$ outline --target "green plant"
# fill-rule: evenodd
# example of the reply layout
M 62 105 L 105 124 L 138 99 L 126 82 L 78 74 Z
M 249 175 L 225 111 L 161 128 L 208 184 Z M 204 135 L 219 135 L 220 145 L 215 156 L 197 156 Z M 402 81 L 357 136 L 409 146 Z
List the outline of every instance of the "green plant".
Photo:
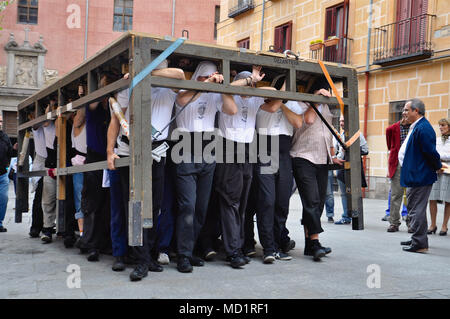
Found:
M 324 42 L 320 39 L 316 39 L 318 40 L 314 40 L 310 42 L 311 45 L 319 43 L 323 43 Z

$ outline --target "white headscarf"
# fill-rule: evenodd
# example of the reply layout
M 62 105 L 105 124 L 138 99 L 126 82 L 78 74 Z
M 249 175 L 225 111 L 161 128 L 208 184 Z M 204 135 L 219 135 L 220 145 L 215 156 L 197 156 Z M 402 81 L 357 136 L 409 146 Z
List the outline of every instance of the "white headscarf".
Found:
M 156 70 L 157 70 L 165 68 L 169 67 L 168 66 L 168 62 L 166 58 L 165 60 L 160 63 L 155 69 Z M 160 54 L 151 54 L 152 61 L 156 59 L 159 55 Z
M 191 79 L 195 81 L 200 76 L 205 76 L 209 77 L 212 74 L 216 72 L 217 72 L 217 68 L 215 64 L 211 62 L 207 61 L 203 61 L 199 63 Z
M 244 79 L 249 77 L 253 74 L 251 72 L 247 71 L 243 71 L 239 73 L 235 76 L 234 81 L 241 80 L 239 79 Z

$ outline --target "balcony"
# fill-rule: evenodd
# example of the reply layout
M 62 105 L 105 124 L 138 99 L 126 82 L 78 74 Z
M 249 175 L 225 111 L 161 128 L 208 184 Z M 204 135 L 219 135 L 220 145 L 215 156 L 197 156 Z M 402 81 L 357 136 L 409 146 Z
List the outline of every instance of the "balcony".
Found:
M 228 14 L 228 18 L 233 18 L 247 11 L 252 10 L 255 6 L 254 1 L 252 0 L 238 0 L 237 5 L 231 6 L 232 2 L 234 2 L 235 5 L 236 1 L 231 1 L 230 2 L 230 8 Z
M 335 37 L 332 39 L 326 40 L 322 43 L 310 45 L 310 58 L 330 62 L 345 64 L 350 64 L 350 58 L 351 46 L 353 39 L 347 37 L 343 37 L 339 38 Z
M 374 33 L 373 37 L 374 43 L 373 64 L 377 64 L 383 66 L 396 64 L 416 60 L 430 58 L 433 54 L 431 39 L 432 35 L 432 24 L 436 15 L 423 14 L 418 16 L 410 18 L 379 27 L 374 29 Z

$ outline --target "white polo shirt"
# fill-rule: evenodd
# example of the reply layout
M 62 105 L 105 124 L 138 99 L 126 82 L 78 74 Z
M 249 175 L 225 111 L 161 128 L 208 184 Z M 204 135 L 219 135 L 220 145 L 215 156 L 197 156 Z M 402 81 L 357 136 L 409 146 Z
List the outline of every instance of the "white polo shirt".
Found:
M 193 132 L 213 132 L 216 113 L 222 111 L 223 102 L 221 94 L 213 93 L 202 93 L 196 100 L 187 105 L 185 111 L 184 109 L 176 119 L 177 127 L 180 131 Z M 177 114 L 183 108 L 175 102 Z
M 284 135 L 293 136 L 293 126 L 289 122 L 283 112 L 281 108 L 276 111 L 277 112 L 271 113 L 260 109 L 257 114 L 256 125 L 259 134 L 268 135 Z M 300 115 L 306 112 L 308 108 L 307 104 L 303 102 L 289 101 L 284 105 L 288 108 L 295 113 Z
M 45 139 L 45 146 L 48 148 L 53 150 L 54 148 L 54 146 L 53 146 L 56 135 L 55 123 L 52 120 L 48 126 L 44 126 L 43 128 Z
M 41 126 L 37 129 L 32 129 L 34 142 L 36 154 L 44 158 L 48 157 L 47 156 L 46 143 L 44 132 L 44 128 Z
M 117 97 L 117 101 L 119 104 L 121 108 L 126 108 L 126 110 L 124 114 L 126 120 L 129 124 L 129 89 L 125 89 L 121 91 L 119 91 Z M 129 156 L 129 145 L 122 141 L 121 139 L 122 135 L 125 135 L 123 131 L 122 127 L 120 127 L 120 131 L 118 136 L 117 139 L 117 145 L 116 154 L 122 156 Z M 111 117 L 115 116 L 110 106 Z
M 264 105 L 264 98 L 258 97 L 254 97 L 242 98 L 241 96 L 235 95 L 234 100 L 237 106 L 238 110 L 237 114 L 233 115 L 229 115 L 222 112 L 219 117 L 219 135 L 230 140 L 242 143 L 250 143 L 253 141 L 256 121 L 256 115 L 261 105 Z
M 155 129 L 159 131 L 165 127 L 169 122 L 171 118 L 174 104 L 176 99 L 177 94 L 171 89 L 159 87 L 152 87 L 151 90 L 152 112 L 151 117 L 151 124 Z M 167 139 L 169 130 L 168 126 L 154 141 L 159 141 Z

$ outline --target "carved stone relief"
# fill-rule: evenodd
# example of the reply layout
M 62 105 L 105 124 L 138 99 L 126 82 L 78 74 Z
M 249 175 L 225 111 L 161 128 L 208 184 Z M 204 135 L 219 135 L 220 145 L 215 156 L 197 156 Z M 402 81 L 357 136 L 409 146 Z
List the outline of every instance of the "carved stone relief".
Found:
M 23 56 L 15 55 L 15 85 L 20 86 L 37 87 L 37 57 L 29 56 Z

